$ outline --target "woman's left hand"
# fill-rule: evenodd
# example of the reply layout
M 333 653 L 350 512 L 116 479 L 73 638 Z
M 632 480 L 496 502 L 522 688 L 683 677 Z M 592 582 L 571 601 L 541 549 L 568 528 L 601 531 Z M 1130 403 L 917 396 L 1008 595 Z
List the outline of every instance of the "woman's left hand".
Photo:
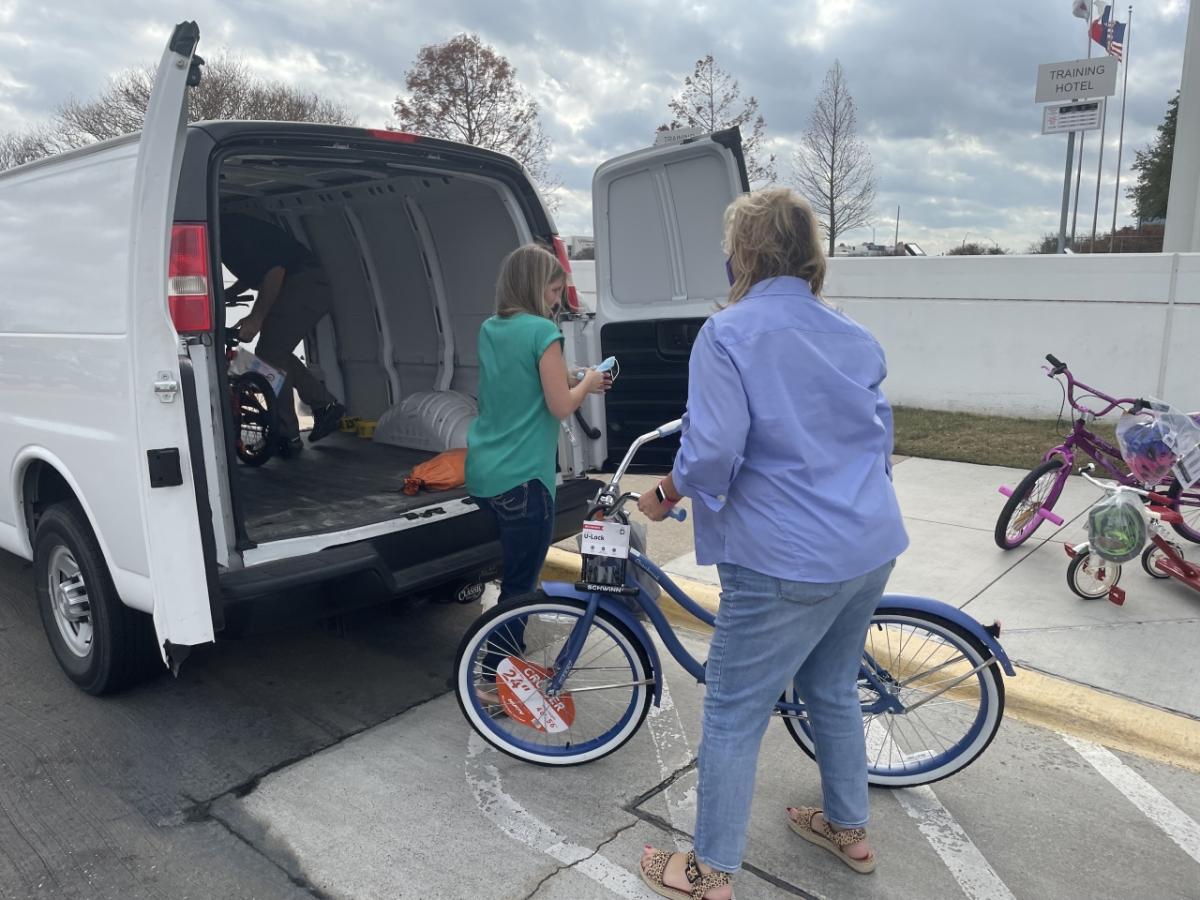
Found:
M 638 510 L 649 519 L 656 522 L 662 521 L 666 518 L 670 508 L 659 501 L 656 495 L 653 491 L 648 491 L 641 495 L 638 502 Z

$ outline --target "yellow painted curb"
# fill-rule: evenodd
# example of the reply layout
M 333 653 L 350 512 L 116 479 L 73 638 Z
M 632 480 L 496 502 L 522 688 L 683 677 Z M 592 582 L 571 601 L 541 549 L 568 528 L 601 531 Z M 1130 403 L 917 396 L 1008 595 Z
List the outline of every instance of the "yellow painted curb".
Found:
M 1006 713 L 1035 725 L 1072 734 L 1117 750 L 1128 752 L 1200 773 L 1200 721 L 1172 713 L 1059 678 L 1020 667 L 1016 678 L 1005 678 Z M 580 556 L 552 547 L 541 575 L 542 580 L 576 582 L 580 574 Z M 715 586 L 673 576 L 677 584 L 700 605 L 715 614 L 719 603 L 719 589 Z M 674 626 L 700 631 L 711 630 L 669 600 L 660 606 Z

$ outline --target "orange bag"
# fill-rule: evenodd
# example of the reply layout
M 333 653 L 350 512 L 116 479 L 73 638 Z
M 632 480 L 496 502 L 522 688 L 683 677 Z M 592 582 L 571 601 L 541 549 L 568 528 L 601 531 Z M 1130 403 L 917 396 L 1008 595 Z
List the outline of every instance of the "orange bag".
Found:
M 442 453 L 414 467 L 409 477 L 405 479 L 404 493 L 408 495 L 416 495 L 419 490 L 441 491 L 463 486 L 465 482 L 465 473 L 466 449 L 453 449 Z

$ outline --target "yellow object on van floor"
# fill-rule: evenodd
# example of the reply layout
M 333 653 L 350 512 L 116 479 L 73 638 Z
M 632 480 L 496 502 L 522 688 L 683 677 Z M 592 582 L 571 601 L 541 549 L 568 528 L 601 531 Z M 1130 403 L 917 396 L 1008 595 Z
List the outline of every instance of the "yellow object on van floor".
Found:
M 374 420 L 368 420 L 362 419 L 357 422 L 357 435 L 361 438 L 372 438 L 375 431 L 377 422 Z
M 361 420 L 360 417 L 352 416 L 340 418 L 339 427 L 340 431 L 350 433 L 356 433 L 358 424 Z

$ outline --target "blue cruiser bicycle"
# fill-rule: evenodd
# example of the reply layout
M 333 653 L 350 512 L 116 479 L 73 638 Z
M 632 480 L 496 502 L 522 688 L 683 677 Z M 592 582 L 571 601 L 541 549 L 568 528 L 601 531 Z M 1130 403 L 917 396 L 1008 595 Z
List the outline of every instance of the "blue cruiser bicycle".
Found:
M 658 649 L 643 621 L 648 621 L 672 657 L 701 684 L 705 667 L 684 648 L 651 593 L 655 584 L 692 616 L 712 627 L 715 617 L 695 602 L 633 543 L 625 505 L 639 495 L 621 492 L 620 481 L 637 451 L 649 442 L 678 432 L 678 419 L 635 440 L 609 484 L 600 492 L 583 526 L 583 575 L 578 583 L 543 583 L 541 590 L 486 611 L 465 634 L 456 657 L 457 701 L 471 725 L 490 745 L 516 758 L 543 765 L 564 766 L 594 761 L 617 750 L 634 735 L 662 693 L 663 672 Z M 868 751 L 869 781 L 878 786 L 903 787 L 932 783 L 962 770 L 983 753 L 999 729 L 1004 707 L 1003 673 L 1016 674 L 998 639 L 999 623 L 986 627 L 953 606 L 923 597 L 885 594 L 874 614 L 866 638 L 858 684 Z M 801 749 L 812 758 L 814 747 L 803 701 L 792 686 L 777 703 L 776 711 Z

